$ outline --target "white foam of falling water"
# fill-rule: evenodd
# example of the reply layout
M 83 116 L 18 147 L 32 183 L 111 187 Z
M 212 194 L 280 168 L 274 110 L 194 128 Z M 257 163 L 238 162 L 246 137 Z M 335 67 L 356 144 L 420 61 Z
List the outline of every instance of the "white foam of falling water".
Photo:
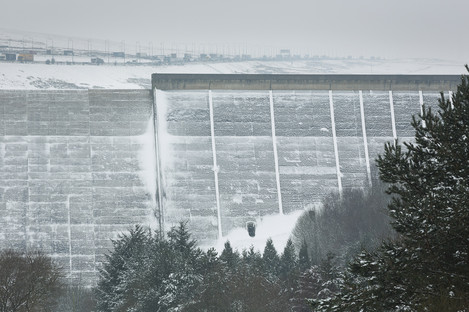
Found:
M 219 239 L 215 247 L 220 254 L 223 251 L 225 242 L 229 241 L 233 249 L 237 249 L 240 253 L 244 249 L 248 249 L 251 245 L 256 250 L 263 252 L 267 240 L 271 238 L 278 253 L 282 253 L 299 217 L 304 211 L 300 210 L 289 214 L 277 214 L 263 217 L 260 219 L 256 220 L 256 232 L 254 237 L 250 237 L 246 228 L 236 228 L 231 231 L 220 240 Z
M 138 153 L 138 158 L 140 169 L 138 173 L 140 178 L 149 194 L 151 194 L 151 205 L 153 209 L 157 209 L 156 188 L 157 190 L 156 163 L 154 132 L 154 125 L 153 116 L 150 116 L 145 133 L 135 138 L 136 141 L 141 147 Z M 158 226 L 154 213 L 149 216 L 148 224 L 152 229 L 156 229 Z

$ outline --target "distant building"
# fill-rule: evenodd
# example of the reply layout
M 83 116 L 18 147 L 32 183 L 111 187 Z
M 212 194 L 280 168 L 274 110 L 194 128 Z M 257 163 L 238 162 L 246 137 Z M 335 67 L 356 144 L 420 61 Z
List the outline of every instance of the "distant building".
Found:
M 280 52 L 280 56 L 286 58 L 290 57 L 291 55 L 291 53 L 289 49 L 281 49 Z
M 96 57 L 95 58 L 91 58 L 91 63 L 93 64 L 100 65 L 104 64 L 104 60 L 102 58 Z
M 5 54 L 6 60 L 7 61 L 16 61 L 17 58 L 15 53 L 7 53 Z
M 19 54 L 17 60 L 20 62 L 34 62 L 34 54 L 28 53 L 22 53 L 24 54 Z
M 118 57 L 125 58 L 125 52 L 113 52 L 112 55 L 114 57 Z
M 63 52 L 65 56 L 73 56 L 74 54 L 73 50 L 64 50 Z
M 34 55 L 30 54 L 19 54 L 17 58 L 17 61 L 22 62 L 30 62 L 34 61 Z
M 214 61 L 218 60 L 220 57 L 218 54 L 214 53 L 213 53 L 209 55 L 211 60 Z

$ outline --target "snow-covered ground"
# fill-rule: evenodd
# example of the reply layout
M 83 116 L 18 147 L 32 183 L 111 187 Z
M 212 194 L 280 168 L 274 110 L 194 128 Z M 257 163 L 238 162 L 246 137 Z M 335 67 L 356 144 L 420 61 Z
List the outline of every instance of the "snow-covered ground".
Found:
M 290 214 L 284 215 L 277 214 L 277 215 L 266 216 L 256 221 L 256 233 L 255 237 L 250 237 L 246 228 L 236 228 L 221 239 L 216 243 L 215 248 L 220 254 L 223 251 L 225 242 L 229 240 L 232 247 L 240 252 L 244 249 L 249 249 L 251 245 L 256 250 L 262 252 L 268 239 L 271 238 L 278 253 L 282 253 L 299 217 L 304 211 L 297 211 Z
M 151 66 L 145 65 L 136 66 L 108 65 L 99 66 L 85 65 L 50 65 L 42 64 L 0 63 L 0 89 L 74 89 L 78 88 L 89 89 L 103 88 L 108 89 L 134 89 L 151 88 L 151 74 L 156 73 L 235 73 L 252 74 L 256 73 L 263 74 L 460 74 L 464 73 L 464 65 L 455 62 L 436 60 L 422 60 L 406 59 L 402 60 L 338 59 L 319 59 L 317 60 L 278 61 L 252 61 L 221 63 L 191 63 L 184 65 Z

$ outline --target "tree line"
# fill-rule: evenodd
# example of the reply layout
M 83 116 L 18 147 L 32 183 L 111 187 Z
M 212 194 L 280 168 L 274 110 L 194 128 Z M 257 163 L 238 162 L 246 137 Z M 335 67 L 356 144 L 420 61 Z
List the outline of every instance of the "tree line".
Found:
M 185 223 L 181 223 L 176 227 L 172 228 L 164 238 L 157 232 L 153 232 L 138 225 L 127 234 L 123 234 L 114 242 L 114 251 L 108 255 L 101 272 L 101 277 L 97 289 L 98 307 L 100 311 L 286 311 L 288 307 L 288 299 L 291 295 L 291 285 L 300 269 L 294 246 L 290 239 L 282 254 L 278 254 L 271 239 L 267 241 L 263 254 L 251 248 L 240 253 L 232 248 L 229 242 L 225 243 L 224 250 L 218 255 L 214 248 L 204 251 L 197 246 L 196 242 L 192 239 Z
M 241 251 L 234 250 L 228 240 L 220 254 L 213 249 L 203 251 L 191 237 L 186 223 L 181 223 L 169 231 L 166 236 L 141 226 L 137 226 L 113 241 L 113 251 L 107 255 L 101 272 L 96 294 L 99 311 L 229 311 L 312 311 L 312 299 L 320 299 L 336 293 L 339 288 L 347 261 L 357 255 L 364 246 L 376 247 L 383 237 L 393 233 L 389 225 L 389 217 L 371 203 L 385 203 L 389 199 L 384 196 L 382 184 L 374 183 L 375 187 L 365 192 L 361 189 L 347 191 L 342 196 L 332 194 L 324 199 L 323 210 L 316 212 L 308 211 L 301 216 L 290 239 L 281 253 L 276 250 L 272 240 L 268 238 L 262 253 L 251 247 Z

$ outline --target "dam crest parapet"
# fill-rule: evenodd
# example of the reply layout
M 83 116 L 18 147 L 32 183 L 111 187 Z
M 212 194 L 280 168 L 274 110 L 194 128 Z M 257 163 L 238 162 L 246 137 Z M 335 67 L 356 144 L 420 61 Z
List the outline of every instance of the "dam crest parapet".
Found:
M 224 90 L 341 90 L 345 91 L 350 90 L 401 91 L 415 90 L 428 91 L 454 90 L 460 81 L 460 76 L 456 75 L 373 75 L 361 74 L 351 75 L 329 74 L 316 74 L 312 75 L 298 74 L 277 74 L 273 75 L 269 74 L 152 74 L 152 87 L 162 90 L 195 90 L 199 89 Z

